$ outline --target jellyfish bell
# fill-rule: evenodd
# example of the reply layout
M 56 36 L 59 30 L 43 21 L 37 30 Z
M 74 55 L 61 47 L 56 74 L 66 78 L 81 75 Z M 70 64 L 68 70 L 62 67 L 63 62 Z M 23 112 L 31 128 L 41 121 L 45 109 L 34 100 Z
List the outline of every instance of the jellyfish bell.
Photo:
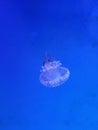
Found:
M 68 68 L 64 67 L 62 67 L 62 65 L 60 61 L 58 61 L 49 59 L 45 61 L 40 72 L 41 72 L 40 75 L 40 82 L 45 86 L 50 87 L 54 87 L 58 86 L 62 84 L 66 81 L 67 81 L 68 77 L 69 79 L 70 73 L 70 72 Z

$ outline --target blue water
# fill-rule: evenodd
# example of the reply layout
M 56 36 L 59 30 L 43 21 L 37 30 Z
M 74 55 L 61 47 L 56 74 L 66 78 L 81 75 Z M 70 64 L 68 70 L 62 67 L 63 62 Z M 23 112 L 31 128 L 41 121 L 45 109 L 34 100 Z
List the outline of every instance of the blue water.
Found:
M 0 3 L 0 130 L 98 130 L 98 4 L 97 0 L 81 0 L 83 1 L 75 0 L 51 0 L 45 1 L 40 0 L 32 1 L 28 0 L 22 1 L 1 0 Z M 70 70 L 70 76 L 67 82 L 58 87 L 54 88 L 49 88 L 42 85 L 39 81 L 40 70 L 43 63 L 44 57 L 45 52 L 47 52 L 54 58 L 61 61 L 62 65 Z

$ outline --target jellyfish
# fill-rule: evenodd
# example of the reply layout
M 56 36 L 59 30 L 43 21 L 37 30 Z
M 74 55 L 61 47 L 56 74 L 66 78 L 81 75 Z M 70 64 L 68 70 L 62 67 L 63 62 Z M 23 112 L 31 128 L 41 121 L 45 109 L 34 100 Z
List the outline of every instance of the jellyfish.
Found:
M 42 84 L 47 87 L 55 87 L 59 86 L 65 82 L 66 81 L 67 81 L 70 75 L 70 72 L 68 68 L 64 67 L 62 67 L 62 63 L 59 61 L 55 60 L 51 58 L 47 55 L 46 54 L 45 59 L 42 66 L 40 73 L 40 77 L 39 79 L 41 84 Z

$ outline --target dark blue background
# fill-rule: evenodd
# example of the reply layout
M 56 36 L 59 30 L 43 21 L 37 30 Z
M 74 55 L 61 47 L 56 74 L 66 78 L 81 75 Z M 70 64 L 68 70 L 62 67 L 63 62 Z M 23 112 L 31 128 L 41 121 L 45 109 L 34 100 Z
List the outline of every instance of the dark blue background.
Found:
M 98 130 L 98 4 L 97 0 L 51 0 L 45 1 L 37 0 L 33 1 L 27 0 L 24 1 L 20 0 L 9 1 L 5 0 L 1 0 L 0 3 L 0 130 Z M 69 68 L 71 74 L 69 80 L 61 86 L 54 88 L 48 88 L 42 85 L 39 81 L 40 70 L 44 59 L 44 55 L 46 51 L 52 56 L 56 59 L 61 61 L 64 66 Z

